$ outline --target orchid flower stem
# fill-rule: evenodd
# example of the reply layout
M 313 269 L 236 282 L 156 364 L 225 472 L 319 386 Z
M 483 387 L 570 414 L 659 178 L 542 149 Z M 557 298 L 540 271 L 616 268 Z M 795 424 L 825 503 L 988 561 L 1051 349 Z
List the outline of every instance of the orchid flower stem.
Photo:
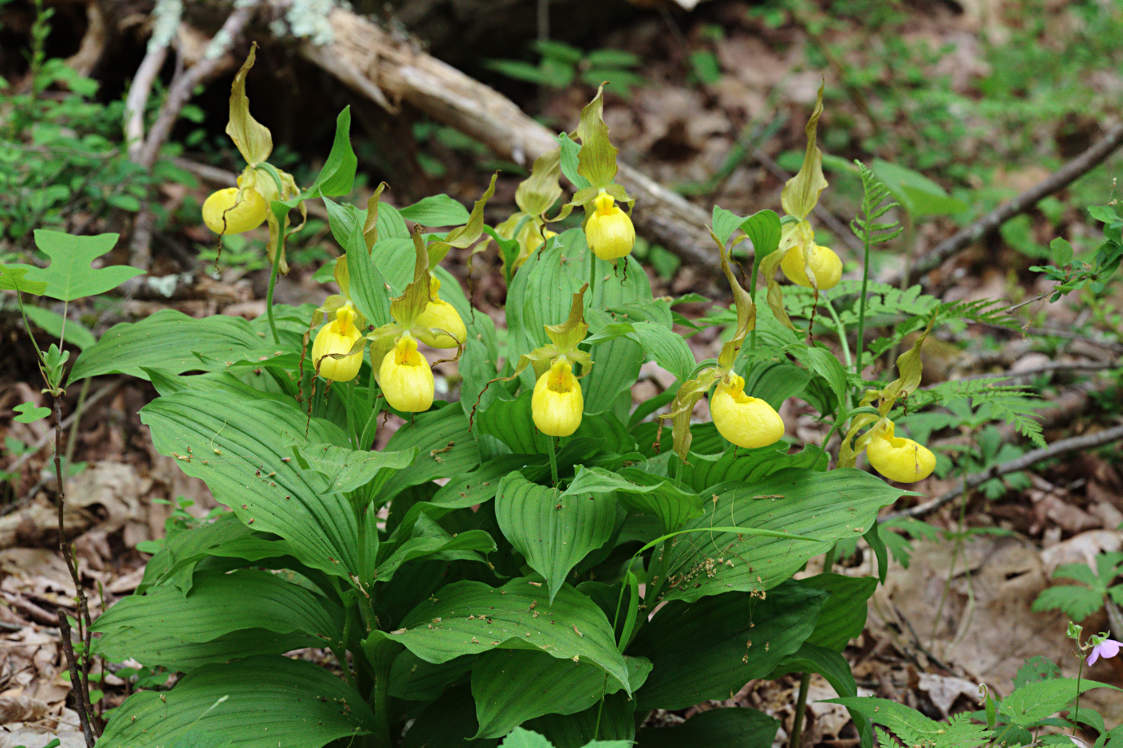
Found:
M 279 263 L 276 259 L 280 257 L 281 243 L 284 239 L 279 237 L 277 250 L 272 265 L 266 295 L 266 312 L 269 325 L 274 342 L 279 344 L 280 342 L 273 311 L 273 297 L 279 269 Z
M 808 695 L 810 678 L 810 673 L 802 673 L 800 679 L 800 685 L 796 704 L 789 748 L 800 748 Z M 823 563 L 823 573 L 829 573 L 834 565 L 837 546 L 832 546 L 825 556 Z
M 549 437 L 550 448 L 548 452 L 550 464 L 552 481 L 556 493 L 559 488 L 559 477 L 556 452 L 557 448 L 558 437 Z
M 758 278 L 759 258 L 754 257 L 750 278 L 750 282 L 749 291 L 750 299 L 755 309 L 756 301 L 756 291 Z M 755 351 L 756 345 L 756 339 L 757 335 L 755 322 L 750 334 L 750 351 Z
M 802 732 L 806 709 L 806 703 L 808 694 L 810 678 L 810 673 L 801 673 L 800 685 L 796 705 L 796 709 L 789 744 L 789 748 L 800 748 L 802 743 Z
M 859 307 L 855 357 L 855 372 L 860 378 L 862 370 L 862 357 L 864 345 L 864 336 L 867 293 L 869 275 L 870 255 L 871 243 L 867 234 L 864 243 L 864 248 L 862 282 L 859 300 Z
M 589 297 L 590 307 L 594 304 L 595 298 L 597 257 L 590 251 L 589 260 L 590 271 L 589 274 Z
M 828 573 L 832 570 L 835 560 L 837 546 L 832 546 L 830 550 L 825 555 L 823 565 L 823 572 Z

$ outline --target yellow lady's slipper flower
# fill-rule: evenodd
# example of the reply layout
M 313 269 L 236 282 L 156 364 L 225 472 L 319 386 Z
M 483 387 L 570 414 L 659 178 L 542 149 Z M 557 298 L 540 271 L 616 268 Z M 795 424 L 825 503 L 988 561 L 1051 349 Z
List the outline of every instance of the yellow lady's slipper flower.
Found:
M 363 336 L 354 322 L 356 309 L 348 302 L 335 311 L 335 319 L 322 326 L 313 341 L 312 356 L 316 372 L 326 379 L 339 382 L 350 381 L 358 374 L 363 360 L 362 350 L 351 353 L 353 346 Z
M 421 341 L 434 348 L 455 348 L 464 343 L 467 335 L 466 326 L 456 309 L 449 303 L 439 298 L 440 280 L 432 276 L 430 280 L 430 301 L 413 325 Z
M 935 468 L 936 458 L 932 451 L 912 439 L 894 436 L 894 424 L 888 421 L 885 425 L 877 427 L 866 449 L 870 465 L 883 476 L 891 480 L 907 483 L 920 481 L 929 476 Z
M 431 369 L 427 361 L 417 350 L 417 341 L 407 333 L 403 333 L 397 340 L 394 346 L 384 357 L 381 363 L 379 373 L 379 384 L 388 403 L 397 410 L 405 412 L 423 412 L 431 406 L 434 398 L 435 383 Z
M 602 260 L 611 261 L 625 256 L 632 250 L 635 240 L 635 230 L 630 218 L 622 209 L 615 205 L 614 198 L 602 189 L 594 200 L 595 210 L 588 220 L 585 227 L 586 240 L 593 253 Z
M 568 436 L 576 431 L 582 420 L 584 404 L 582 390 L 570 363 L 566 357 L 562 356 L 553 361 L 550 368 L 538 378 L 533 392 L 531 404 L 534 423 L 541 432 L 549 436 Z
M 268 208 L 266 201 L 258 191 L 252 188 L 243 189 L 239 200 L 239 187 L 230 187 L 213 192 L 204 202 L 202 208 L 202 215 L 205 225 L 215 233 L 220 235 L 237 234 L 256 228 L 265 221 Z
M 709 402 L 712 421 L 720 434 L 727 440 L 738 446 L 748 448 L 760 448 L 774 443 L 784 436 L 785 427 L 780 415 L 765 400 L 745 395 L 744 390 L 744 378 L 731 373 L 726 379 L 719 382 Z
M 785 252 L 781 262 L 781 268 L 789 280 L 798 285 L 806 287 L 816 287 L 820 290 L 827 290 L 837 285 L 841 278 L 842 270 L 842 262 L 838 255 L 828 247 L 813 244 L 805 267 L 804 261 L 803 248 L 797 245 L 792 247 Z M 806 272 L 808 268 L 816 278 L 814 285 Z

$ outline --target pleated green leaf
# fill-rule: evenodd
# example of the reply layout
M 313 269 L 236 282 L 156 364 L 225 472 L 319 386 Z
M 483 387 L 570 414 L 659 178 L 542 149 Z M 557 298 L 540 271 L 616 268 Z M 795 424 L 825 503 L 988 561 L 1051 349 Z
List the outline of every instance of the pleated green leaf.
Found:
M 705 514 L 688 523 L 687 528 L 703 529 L 720 525 L 769 529 L 817 539 L 818 543 L 723 532 L 698 532 L 681 535 L 670 541 L 667 557 L 668 598 L 691 602 L 705 596 L 734 591 L 768 591 L 791 576 L 810 558 L 824 553 L 841 539 L 861 537 L 876 519 L 878 510 L 909 492 L 891 486 L 871 474 L 854 469 L 837 469 L 823 473 L 799 468 L 777 472 L 759 481 L 748 483 L 724 483 L 711 489 L 715 500 L 707 503 Z
M 330 490 L 344 492 L 352 491 L 366 485 L 379 476 L 381 484 L 409 465 L 416 456 L 416 449 L 397 451 L 379 451 L 359 450 L 327 444 L 310 444 L 299 449 L 299 453 L 308 463 L 310 467 L 328 479 Z
M 622 692 L 607 695 L 603 701 L 584 711 L 571 715 L 548 714 L 528 722 L 524 727 L 546 736 L 556 748 L 624 748 L 633 744 L 636 730 L 635 701 Z
M 401 216 L 406 219 L 430 227 L 457 226 L 467 223 L 469 219 L 469 211 L 458 201 L 442 193 L 421 198 L 421 200 L 400 210 Z
M 865 625 L 868 609 L 867 601 L 876 589 L 877 579 L 870 577 L 851 577 L 830 573 L 803 579 L 798 582 L 801 586 L 825 592 L 828 596 L 813 632 L 808 638 L 808 642 L 841 652 L 851 640 L 861 633 Z
M 519 473 L 511 473 L 501 481 L 494 504 L 497 521 L 506 538 L 526 558 L 528 565 L 546 579 L 550 600 L 554 599 L 564 583 L 569 571 L 590 552 L 602 546 L 611 537 L 617 518 L 616 498 L 610 492 L 589 492 L 571 488 L 560 495 L 553 489 L 530 482 Z
M 495 497 L 500 481 L 511 471 L 520 469 L 529 464 L 540 465 L 545 463 L 546 458 L 542 456 L 534 460 L 522 455 L 511 455 L 493 458 L 482 464 L 478 469 L 461 476 L 452 478 L 433 495 L 431 504 L 449 509 L 464 508 L 484 503 Z
M 96 344 L 85 349 L 74 364 L 69 381 L 74 382 L 90 377 L 111 373 L 121 373 L 147 380 L 148 376 L 142 367 L 161 369 L 177 374 L 189 371 L 209 371 L 221 369 L 234 362 L 274 357 L 282 352 L 255 332 L 250 323 L 242 318 L 218 315 L 198 320 L 171 309 L 164 309 L 139 322 L 118 324 L 108 330 Z
M 351 115 L 349 106 L 343 109 L 337 117 L 335 134 L 331 150 L 321 170 L 309 192 L 318 191 L 321 196 L 335 196 L 347 194 L 352 189 L 357 167 L 357 158 L 350 143 L 350 133 Z
M 701 513 L 703 501 L 700 495 L 679 486 L 668 479 L 660 478 L 638 468 L 624 468 L 615 472 L 602 469 L 580 466 L 566 493 L 579 494 L 583 493 L 598 494 L 615 492 L 623 505 L 629 509 L 658 516 L 667 532 L 676 530 L 691 518 Z
M 346 253 L 346 258 L 350 298 L 369 323 L 377 326 L 390 322 L 389 307 L 391 292 L 377 262 L 368 248 L 362 231 L 367 213 L 350 204 L 342 204 L 323 198 L 333 236 Z M 386 205 L 380 205 L 378 217 L 379 236 L 386 242 L 382 229 Z
M 503 736 L 526 721 L 547 714 L 569 715 L 585 710 L 600 700 L 603 687 L 608 694 L 624 689 L 624 685 L 610 676 L 606 684 L 604 671 L 589 663 L 558 659 L 536 651 L 510 650 L 493 650 L 480 657 L 472 667 L 471 685 L 479 727 L 476 737 L 490 738 Z M 633 684 L 641 684 L 651 669 L 651 662 L 642 658 L 626 658 Z
M 811 633 L 826 597 L 825 593 L 791 584 L 770 590 L 761 600 L 738 592 L 706 598 L 690 605 L 675 601 L 662 608 L 642 631 L 633 650 L 648 655 L 654 661 L 654 671 L 638 694 L 640 708 L 684 708 L 708 699 L 728 699 L 750 680 L 765 677 L 787 656 L 797 651 Z
M 357 517 L 345 497 L 328 489 L 327 482 L 316 472 L 302 469 L 290 457 L 292 444 L 306 444 L 305 429 L 310 443 L 341 443 L 342 435 L 336 427 L 315 419 L 309 425 L 306 416 L 292 400 L 257 393 L 248 387 L 231 386 L 203 391 L 185 390 L 153 401 L 141 411 L 141 421 L 150 427 L 155 448 L 162 454 L 175 456 L 184 473 L 204 480 L 218 502 L 230 506 L 239 519 L 256 530 L 274 533 L 287 541 L 291 553 L 307 565 L 345 579 L 359 571 Z
M 728 448 L 726 441 L 723 446 L 723 450 L 715 454 L 704 454 L 706 447 L 713 446 L 706 443 L 708 434 L 706 428 L 695 428 L 696 436 L 689 462 L 681 466 L 680 477 L 682 482 L 699 492 L 708 491 L 711 487 L 727 482 L 753 483 L 784 469 L 818 470 L 826 467 L 828 457 L 818 446 L 807 446 L 798 453 L 788 454 L 788 446 L 781 442 L 768 447 L 748 450 Z
M 170 692 L 145 691 L 132 695 L 115 711 L 98 745 L 105 748 L 133 748 L 140 746 L 198 745 L 201 738 L 215 745 L 235 745 L 251 748 L 275 748 L 279 745 L 317 748 L 339 738 L 368 733 L 373 727 L 373 715 L 363 699 L 343 679 L 309 663 L 280 657 L 261 657 L 230 664 L 212 665 L 185 676 Z
M 199 562 L 208 557 L 237 558 L 250 561 L 282 557 L 290 554 L 285 541 L 267 537 L 246 526 L 233 513 L 223 513 L 210 522 L 177 532 L 167 538 L 163 546 L 149 561 L 145 568 L 143 580 L 137 591 L 142 593 L 156 584 L 168 584 L 184 595 L 189 593 L 193 585 L 194 571 Z
M 420 658 L 433 663 L 443 663 L 467 654 L 480 654 L 497 648 L 526 649 L 537 648 L 559 659 L 578 659 L 595 664 L 632 690 L 623 656 L 617 651 L 611 626 L 603 611 L 591 600 L 571 587 L 562 587 L 552 604 L 548 602 L 542 583 L 520 577 L 497 589 L 476 581 L 460 581 L 443 587 L 405 616 L 401 628 L 385 636 L 400 643 Z
M 144 595 L 133 595 L 118 602 L 97 620 L 93 629 L 101 634 L 98 646 L 103 655 L 115 661 L 133 657 L 147 664 L 162 664 L 158 662 L 146 662 L 134 648 L 133 637 L 137 631 L 154 630 L 171 639 L 186 642 L 206 642 L 242 629 L 263 629 L 281 634 L 303 633 L 315 636 L 322 642 L 333 641 L 342 634 L 343 616 L 341 609 L 323 596 L 274 574 L 256 570 L 243 569 L 230 573 L 212 572 L 198 575 L 192 592 L 186 597 L 173 587 L 159 587 Z
M 385 451 L 408 451 L 416 448 L 416 456 L 409 466 L 396 475 L 392 483 L 384 487 L 382 500 L 388 500 L 405 488 L 440 478 L 450 478 L 463 475 L 475 469 L 480 463 L 480 452 L 474 436 L 468 429 L 468 420 L 461 408 L 455 405 L 451 405 L 417 415 L 409 427 L 398 430 L 386 445 Z
M 720 708 L 698 713 L 684 723 L 668 728 L 643 728 L 638 735 L 638 748 L 681 748 L 685 746 L 705 746 L 709 748 L 728 748 L 772 745 L 780 725 L 779 721 L 757 710 L 746 708 Z
M 125 640 L 116 642 L 114 660 L 130 658 L 150 667 L 161 666 L 172 672 L 190 672 L 206 665 L 231 662 L 236 660 L 265 655 L 279 655 L 299 648 L 323 646 L 323 641 L 308 633 L 279 633 L 259 628 L 241 629 L 206 642 L 186 641 L 167 635 L 158 627 L 146 626 L 142 628 L 129 628 Z M 110 657 L 95 638 L 94 651 L 100 655 Z
M 475 429 L 477 433 L 494 437 L 515 454 L 545 454 L 550 446 L 550 439 L 539 431 L 533 421 L 531 405 L 532 391 L 528 389 L 515 399 L 497 398 L 485 409 L 478 410 L 475 419 Z

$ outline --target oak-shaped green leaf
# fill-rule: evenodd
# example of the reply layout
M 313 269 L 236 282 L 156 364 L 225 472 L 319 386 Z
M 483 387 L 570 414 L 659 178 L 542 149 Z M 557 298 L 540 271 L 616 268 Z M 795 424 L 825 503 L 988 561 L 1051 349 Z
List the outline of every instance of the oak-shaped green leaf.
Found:
M 51 263 L 45 268 L 35 268 L 27 271 L 26 279 L 46 283 L 44 295 L 63 301 L 68 301 L 99 294 L 112 289 L 145 271 L 129 266 L 112 266 L 96 269 L 91 268 L 92 261 L 110 251 L 117 242 L 118 234 L 102 234 L 94 236 L 76 236 L 57 231 L 40 229 L 33 232 L 36 246 L 51 258 Z
M 34 270 L 31 266 L 23 265 L 11 265 L 0 264 L 0 291 L 9 290 L 36 295 L 43 295 L 47 287 L 46 282 L 33 280 L 26 277 L 29 271 Z
M 31 402 L 25 402 L 14 407 L 14 412 L 18 414 L 12 419 L 19 423 L 29 424 L 40 420 L 46 417 L 51 413 L 50 409 L 46 407 L 36 406 Z

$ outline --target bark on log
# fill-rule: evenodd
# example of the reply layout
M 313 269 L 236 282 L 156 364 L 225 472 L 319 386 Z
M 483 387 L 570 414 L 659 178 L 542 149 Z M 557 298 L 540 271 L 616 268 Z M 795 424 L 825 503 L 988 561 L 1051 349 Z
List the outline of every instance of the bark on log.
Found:
M 301 47 L 301 54 L 358 92 L 394 113 L 398 102 L 405 101 L 439 121 L 473 136 L 504 158 L 528 166 L 538 156 L 555 147 L 554 134 L 524 113 L 516 104 L 503 95 L 412 45 L 410 41 L 387 33 L 373 23 L 349 11 L 337 8 L 329 15 L 335 38 L 330 44 L 318 46 L 306 41 Z M 618 179 L 637 201 L 633 218 L 639 233 L 669 249 L 697 271 L 712 278 L 720 274 L 719 255 L 708 233 L 709 216 L 702 210 L 630 166 L 620 162 Z

